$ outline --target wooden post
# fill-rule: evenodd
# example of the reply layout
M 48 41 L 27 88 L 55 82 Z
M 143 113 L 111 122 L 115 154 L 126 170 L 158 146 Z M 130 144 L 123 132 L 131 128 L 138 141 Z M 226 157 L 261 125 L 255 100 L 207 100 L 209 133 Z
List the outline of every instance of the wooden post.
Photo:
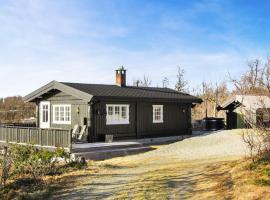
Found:
M 6 136 L 6 143 L 10 142 L 9 141 L 8 134 L 9 130 L 8 132 L 9 128 L 6 128 L 5 134 Z
M 30 145 L 31 141 L 31 134 L 30 136 L 31 132 L 29 127 L 27 131 L 28 133 L 28 142 Z
M 39 139 L 39 145 L 42 146 L 42 131 L 39 127 L 38 131 Z
M 19 141 L 19 130 L 20 129 L 16 128 L 16 143 L 19 143 L 20 139 Z
M 54 139 L 53 144 L 55 148 L 56 146 L 56 141 L 57 139 L 56 134 L 56 130 L 54 128 L 53 131 L 54 137 L 53 137 Z

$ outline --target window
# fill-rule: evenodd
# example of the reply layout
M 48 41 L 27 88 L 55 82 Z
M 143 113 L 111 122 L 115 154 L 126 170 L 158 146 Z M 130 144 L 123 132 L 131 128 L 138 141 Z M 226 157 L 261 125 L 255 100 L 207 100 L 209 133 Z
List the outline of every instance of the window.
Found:
M 71 105 L 53 105 L 53 123 L 58 124 L 71 124 Z
M 153 105 L 153 123 L 163 123 L 163 105 Z
M 43 114 L 42 118 L 42 122 L 48 122 L 48 117 L 49 113 L 48 115 L 49 111 L 47 103 L 46 105 L 42 105 L 42 111 L 43 109 L 42 116 Z
M 269 122 L 270 121 L 270 117 L 268 113 L 263 113 L 263 122 Z
M 107 125 L 116 124 L 129 124 L 129 105 L 123 105 L 117 104 L 115 105 L 111 104 L 107 104 L 106 107 L 107 114 L 106 119 L 106 123 Z

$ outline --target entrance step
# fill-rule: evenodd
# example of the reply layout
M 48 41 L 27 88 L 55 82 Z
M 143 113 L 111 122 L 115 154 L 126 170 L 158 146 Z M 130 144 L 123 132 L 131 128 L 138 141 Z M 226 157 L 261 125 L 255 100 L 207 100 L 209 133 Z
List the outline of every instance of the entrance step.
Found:
M 141 153 L 148 151 L 153 150 L 153 148 L 144 146 L 142 146 L 138 147 L 121 148 L 115 149 L 104 149 L 102 150 L 82 152 L 72 153 L 73 158 L 80 158 L 82 157 L 86 159 L 87 160 L 103 160 L 112 158 L 117 157 L 125 156 L 134 154 Z
M 113 142 L 111 143 L 90 143 L 74 144 L 73 143 L 71 152 L 73 153 L 88 152 L 93 152 L 105 150 L 123 149 L 128 148 L 135 148 L 142 147 L 143 145 L 143 144 L 136 142 Z

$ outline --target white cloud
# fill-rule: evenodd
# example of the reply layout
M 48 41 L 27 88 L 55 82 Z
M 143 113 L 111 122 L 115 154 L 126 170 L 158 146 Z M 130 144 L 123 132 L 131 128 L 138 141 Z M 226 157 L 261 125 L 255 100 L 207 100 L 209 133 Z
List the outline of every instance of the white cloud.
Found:
M 153 86 L 161 86 L 162 80 L 166 75 L 170 80 L 170 86 L 173 88 L 178 64 L 184 68 L 191 86 L 196 86 L 204 80 L 219 81 L 224 79 L 228 71 L 236 75 L 244 68 L 247 56 L 251 55 L 248 50 L 243 53 L 237 50 L 227 49 L 214 52 L 194 46 L 188 41 L 183 45 L 173 49 L 164 48 L 162 41 L 153 40 L 151 49 L 137 50 L 107 43 L 107 40 L 124 37 L 130 33 L 130 27 L 120 23 L 103 23 L 98 17 L 102 14 L 97 10 L 88 8 L 87 10 L 79 8 L 76 3 L 64 1 L 33 1 L 11 1 L 0 6 L 0 22 L 1 26 L 0 39 L 1 46 L 0 51 L 0 96 L 14 95 L 19 94 L 24 95 L 52 80 L 76 82 L 101 83 L 114 84 L 114 69 L 122 64 L 128 68 L 128 81 L 131 85 L 134 78 L 142 78 L 144 74 L 149 76 L 153 81 Z M 182 25 L 181 28 L 195 31 L 202 30 L 184 20 L 174 20 L 174 18 L 164 17 L 161 26 L 173 29 Z M 202 5 L 197 5 L 196 9 L 188 11 L 199 13 L 206 7 Z M 234 41 L 241 46 L 241 40 Z M 169 37 L 165 36 L 169 43 L 175 41 L 169 41 Z

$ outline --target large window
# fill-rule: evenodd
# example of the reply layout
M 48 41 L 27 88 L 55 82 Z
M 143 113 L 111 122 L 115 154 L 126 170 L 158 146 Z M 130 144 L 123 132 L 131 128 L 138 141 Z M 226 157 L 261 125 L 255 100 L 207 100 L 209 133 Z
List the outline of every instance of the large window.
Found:
M 163 105 L 153 105 L 153 123 L 163 123 Z
M 106 107 L 106 113 L 107 111 L 106 119 L 106 123 L 107 125 L 114 124 L 129 124 L 129 105 L 117 104 L 107 104 Z
M 58 124 L 71 124 L 71 105 L 53 105 L 53 123 Z

